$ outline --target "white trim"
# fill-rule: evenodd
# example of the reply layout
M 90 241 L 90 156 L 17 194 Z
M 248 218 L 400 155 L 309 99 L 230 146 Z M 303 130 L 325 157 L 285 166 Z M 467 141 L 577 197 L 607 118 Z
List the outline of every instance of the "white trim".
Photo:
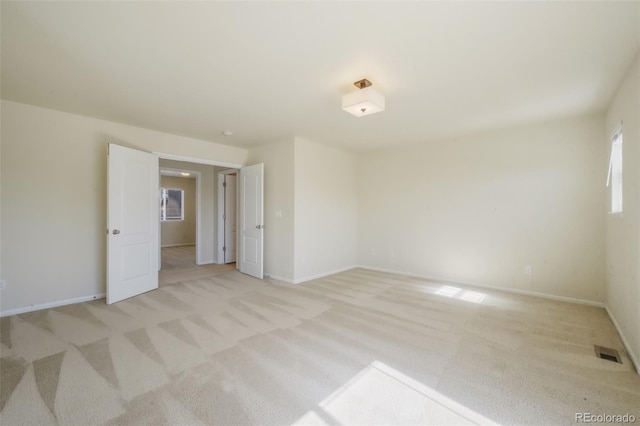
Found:
M 350 265 L 352 266 L 345 267 L 335 270 L 318 274 L 311 275 L 304 277 L 300 278 L 296 278 L 293 280 L 293 284 L 298 284 L 310 281 L 339 273 L 348 271 L 359 267 L 356 265 Z
M 264 273 L 266 279 L 268 275 L 268 279 L 275 280 L 290 284 L 294 284 L 294 282 L 292 279 L 279 276 L 275 275 L 271 275 L 267 273 Z
M 632 363 L 632 367 L 635 369 L 636 373 L 640 375 L 640 360 L 637 355 L 633 351 L 632 346 L 630 345 L 628 340 L 623 333 L 621 328 L 615 318 L 608 305 L 604 307 L 608 315 L 617 331 L 626 350 Z
M 607 306 L 603 303 L 589 300 L 536 292 L 525 290 L 493 286 L 482 284 L 469 282 L 455 281 L 446 278 L 436 277 L 389 269 L 359 265 L 358 268 L 381 272 L 390 273 L 429 280 L 442 282 L 452 284 L 456 284 L 493 290 L 542 298 L 597 307 L 604 308 Z
M 35 305 L 31 305 L 27 307 L 14 309 L 8 311 L 4 311 L 0 312 L 0 317 L 15 315 L 25 313 L 46 309 L 58 307 L 72 304 L 85 302 L 95 300 L 102 299 L 106 297 L 105 293 L 98 294 L 71 299 L 68 299 L 54 302 Z
M 193 242 L 191 243 L 176 244 L 162 245 L 161 248 L 179 247 L 186 246 L 196 245 L 195 242 Z
M 164 153 L 153 151 L 153 153 L 164 159 L 180 161 L 200 164 L 204 164 L 222 167 L 231 168 L 241 168 L 243 164 L 229 163 L 213 160 L 209 160 L 203 159 L 172 154 Z
M 360 267 L 356 265 L 350 265 L 352 266 L 345 267 L 335 270 L 318 274 L 310 275 L 305 277 L 292 279 L 292 284 L 298 284 L 317 279 L 347 271 Z
M 295 279 L 287 278 L 271 274 L 265 273 L 265 278 L 269 278 L 275 280 L 284 282 L 290 284 L 299 284 L 313 280 L 336 274 L 348 271 L 357 268 L 362 268 L 361 266 L 354 265 L 322 273 Z
M 224 227 L 224 222 L 223 218 L 224 210 L 224 189 L 221 177 L 228 174 L 239 174 L 239 169 L 229 169 L 227 170 L 219 171 L 216 176 L 217 180 L 217 228 L 216 232 L 217 236 L 216 240 L 217 264 L 224 264 L 224 253 L 222 249 L 224 246 L 224 240 L 225 236 L 223 231 Z M 236 214 L 238 211 L 237 205 L 238 199 L 236 196 Z M 237 248 L 237 241 L 236 246 Z

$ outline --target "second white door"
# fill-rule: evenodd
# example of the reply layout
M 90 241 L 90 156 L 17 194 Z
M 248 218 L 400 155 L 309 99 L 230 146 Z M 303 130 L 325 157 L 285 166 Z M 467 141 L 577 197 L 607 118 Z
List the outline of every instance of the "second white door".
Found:
M 264 212 L 263 202 L 264 182 L 264 165 L 261 163 L 240 169 L 238 186 L 239 204 L 240 238 L 239 257 L 238 264 L 240 272 L 262 279 L 263 275 L 263 242 L 264 224 L 263 220 Z

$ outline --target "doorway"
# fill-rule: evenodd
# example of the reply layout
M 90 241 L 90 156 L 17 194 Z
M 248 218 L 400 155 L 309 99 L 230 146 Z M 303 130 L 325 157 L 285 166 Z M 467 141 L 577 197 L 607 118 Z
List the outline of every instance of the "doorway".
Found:
M 198 250 L 199 211 L 198 207 L 199 195 L 200 173 L 194 170 L 189 170 L 181 168 L 167 167 L 168 161 L 160 166 L 160 245 L 161 249 L 160 262 L 160 270 L 182 269 L 195 266 L 199 263 L 196 254 Z
M 218 236 L 217 240 L 218 254 L 217 263 L 222 264 L 236 263 L 237 253 L 237 183 L 238 169 L 229 169 L 218 172 L 217 178 L 218 182 L 218 209 L 217 213 L 218 219 Z
M 198 243 L 198 265 L 213 263 L 225 265 L 224 256 L 220 255 L 219 237 L 221 234 L 218 219 L 209 220 L 206 214 L 209 210 L 215 217 L 218 210 L 213 204 L 205 201 L 205 197 L 212 196 L 217 200 L 215 194 L 218 183 L 216 177 L 219 172 L 236 173 L 237 181 L 236 217 L 237 221 L 237 246 L 236 267 L 240 272 L 260 279 L 264 277 L 264 163 L 259 163 L 248 166 L 243 166 L 236 164 L 207 161 L 167 154 L 155 153 L 162 161 L 169 160 L 174 160 L 181 163 L 190 162 L 192 167 L 210 165 L 215 167 L 201 170 L 202 176 L 202 183 L 199 196 L 202 213 L 200 224 L 202 229 L 198 234 L 202 237 L 202 241 Z
M 235 168 L 238 183 L 237 212 L 238 228 L 238 263 L 240 272 L 263 279 L 263 214 L 264 172 L 262 163 L 245 167 L 240 165 L 154 152 L 150 153 L 109 143 L 108 151 L 107 184 L 107 305 L 157 288 L 161 285 L 192 279 L 211 274 L 210 268 L 235 270 L 234 264 L 218 264 L 216 218 L 216 173 Z M 196 185 L 196 230 L 195 237 L 196 267 L 160 272 L 161 252 L 161 223 L 159 219 L 162 214 L 175 220 L 183 217 L 178 200 L 185 200 L 182 191 L 165 194 L 164 213 L 160 208 L 160 167 L 176 168 L 180 173 L 194 170 Z M 177 163 L 173 167 L 162 163 L 166 161 Z

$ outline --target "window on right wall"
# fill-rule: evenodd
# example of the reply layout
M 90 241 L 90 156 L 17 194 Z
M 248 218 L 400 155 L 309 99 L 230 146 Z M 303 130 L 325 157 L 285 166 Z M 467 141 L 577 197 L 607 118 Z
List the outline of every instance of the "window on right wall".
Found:
M 623 209 L 623 191 L 622 187 L 623 181 L 623 142 L 622 125 L 613 136 L 611 142 L 611 152 L 607 185 L 611 190 L 611 204 L 610 213 L 622 213 Z

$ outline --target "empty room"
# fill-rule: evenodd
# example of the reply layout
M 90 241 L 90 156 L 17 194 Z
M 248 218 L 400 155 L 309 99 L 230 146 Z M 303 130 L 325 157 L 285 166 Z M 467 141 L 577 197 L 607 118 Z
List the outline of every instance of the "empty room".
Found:
M 1 1 L 0 6 L 0 424 L 5 425 L 463 425 L 552 425 L 640 423 L 640 1 L 547 2 L 149 1 L 61 2 Z

